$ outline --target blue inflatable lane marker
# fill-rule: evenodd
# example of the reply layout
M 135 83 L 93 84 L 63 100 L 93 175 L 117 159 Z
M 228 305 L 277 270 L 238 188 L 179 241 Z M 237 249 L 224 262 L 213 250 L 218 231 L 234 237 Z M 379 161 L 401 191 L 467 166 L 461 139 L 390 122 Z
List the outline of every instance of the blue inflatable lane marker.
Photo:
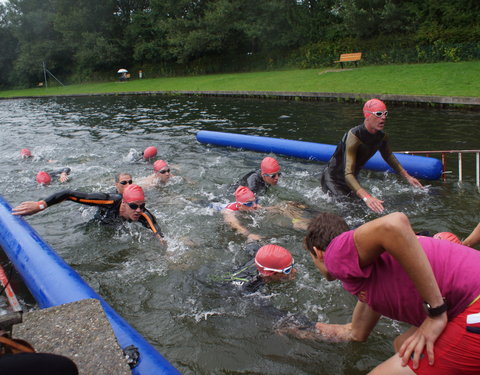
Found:
M 325 144 L 284 139 L 229 133 L 202 130 L 197 133 L 196 138 L 200 143 L 239 148 L 256 151 L 279 154 L 317 161 L 328 162 L 335 150 L 337 146 Z M 427 157 L 394 153 L 396 157 L 404 168 L 409 174 L 418 178 L 430 180 L 435 180 L 440 178 L 442 173 L 442 165 L 439 159 Z M 386 171 L 394 173 L 392 169 L 383 159 L 378 151 L 365 165 L 364 168 L 376 171 Z
M 121 349 L 131 345 L 137 346 L 140 354 L 139 362 L 132 370 L 132 374 L 139 375 L 166 374 L 164 375 L 180 374 L 165 358 L 134 329 L 83 280 L 79 274 L 75 271 L 49 246 L 43 240 L 23 218 L 11 215 L 11 207 L 0 195 L 0 245 L 12 263 L 41 308 L 45 308 L 89 298 L 93 298 L 99 300 L 111 325 Z

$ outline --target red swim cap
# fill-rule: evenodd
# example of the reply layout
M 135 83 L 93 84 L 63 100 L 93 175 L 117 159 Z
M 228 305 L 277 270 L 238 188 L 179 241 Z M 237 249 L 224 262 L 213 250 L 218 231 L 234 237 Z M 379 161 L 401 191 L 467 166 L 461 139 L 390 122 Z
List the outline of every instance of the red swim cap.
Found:
M 144 150 L 143 155 L 144 159 L 147 160 L 156 156 L 157 154 L 157 148 L 154 146 L 149 146 Z
M 262 174 L 269 174 L 276 173 L 280 171 L 280 167 L 276 159 L 275 159 L 271 157 L 266 157 L 262 160 L 261 165 L 261 170 Z
M 462 243 L 458 237 L 454 234 L 450 232 L 440 232 L 433 235 L 433 238 L 450 241 L 456 244 L 462 244 Z
M 245 203 L 256 199 L 256 197 L 254 193 L 247 187 L 243 186 L 239 186 L 236 190 L 234 194 L 235 194 L 235 198 L 236 202 L 241 203 Z
M 32 156 L 32 155 L 29 149 L 25 148 L 24 148 L 22 149 L 21 149 L 20 153 L 22 158 L 27 158 Z
M 384 111 L 386 110 L 386 106 L 384 102 L 378 99 L 371 99 L 364 104 L 363 111 L 364 117 L 367 118 L 372 115 L 367 111 L 373 112 L 380 111 Z
M 164 160 L 157 160 L 153 165 L 154 171 L 157 172 L 164 168 L 165 166 L 169 166 L 168 165 Z
M 123 199 L 126 203 L 130 203 L 136 201 L 144 201 L 144 192 L 143 190 L 140 186 L 133 184 L 129 185 L 125 189 L 123 193 Z
M 36 179 L 37 183 L 46 185 L 50 184 L 51 180 L 51 179 L 50 175 L 46 172 L 45 171 L 41 171 L 36 175 Z
M 275 271 L 268 271 L 263 268 L 269 268 L 278 270 L 282 270 L 290 266 L 293 262 L 293 258 L 290 252 L 286 249 L 282 247 L 277 245 L 270 244 L 262 247 L 257 251 L 255 258 L 255 262 L 257 269 L 261 275 L 269 276 L 275 273 Z

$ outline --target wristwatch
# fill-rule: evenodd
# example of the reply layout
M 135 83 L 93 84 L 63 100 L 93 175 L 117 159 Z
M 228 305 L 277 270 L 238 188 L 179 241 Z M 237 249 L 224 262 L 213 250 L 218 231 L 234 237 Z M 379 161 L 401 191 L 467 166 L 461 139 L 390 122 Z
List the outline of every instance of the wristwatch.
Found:
M 440 315 L 448 310 L 448 305 L 446 300 L 443 296 L 443 304 L 437 307 L 433 308 L 429 303 L 425 302 L 423 302 L 424 307 L 426 312 L 429 317 L 435 317 Z

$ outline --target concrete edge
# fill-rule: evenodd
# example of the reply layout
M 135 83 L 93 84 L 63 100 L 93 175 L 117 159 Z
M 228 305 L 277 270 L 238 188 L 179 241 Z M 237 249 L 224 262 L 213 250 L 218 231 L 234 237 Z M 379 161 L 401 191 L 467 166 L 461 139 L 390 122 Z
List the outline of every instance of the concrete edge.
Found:
M 356 93 L 307 92 L 284 92 L 262 91 L 183 91 L 143 91 L 78 94 L 58 95 L 24 96 L 4 98 L 0 96 L 0 100 L 17 99 L 30 99 L 47 98 L 70 97 L 107 96 L 117 96 L 144 95 L 148 96 L 163 95 L 167 96 L 171 95 L 232 97 L 253 98 L 280 99 L 313 101 L 317 100 L 346 101 L 365 101 L 374 97 L 383 100 L 391 102 L 396 102 L 408 105 L 444 106 L 480 108 L 480 97 L 442 96 L 416 95 L 378 94 Z

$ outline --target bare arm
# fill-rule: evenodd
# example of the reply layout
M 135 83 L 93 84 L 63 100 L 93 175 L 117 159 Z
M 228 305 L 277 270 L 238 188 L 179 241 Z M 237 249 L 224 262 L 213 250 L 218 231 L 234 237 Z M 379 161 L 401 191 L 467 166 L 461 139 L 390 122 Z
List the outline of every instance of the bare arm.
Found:
M 364 267 L 372 263 L 382 252 L 386 251 L 396 259 L 409 276 L 421 297 L 432 306 L 436 307 L 443 304 L 443 299 L 429 262 L 406 216 L 401 213 L 394 213 L 364 224 L 355 231 L 354 238 L 359 255 L 360 266 Z M 412 353 L 414 353 L 414 369 L 418 366 L 419 356 L 426 345 L 429 363 L 433 364 L 434 359 L 433 348 L 434 342 L 443 331 L 447 323 L 447 316 L 446 312 L 435 318 L 427 317 L 415 334 L 408 338 L 402 346 L 400 352 L 402 363 L 406 364 Z
M 315 327 L 318 334 L 329 340 L 336 341 L 365 341 L 377 323 L 381 315 L 373 310 L 365 303 L 358 301 L 355 307 L 352 317 L 352 322 L 344 325 L 329 324 L 318 322 Z
M 222 212 L 224 219 L 224 221 L 239 233 L 247 237 L 247 239 L 252 241 L 255 240 L 260 240 L 262 237 L 258 235 L 252 233 L 246 228 L 242 225 L 236 216 L 235 212 L 231 210 L 226 209 L 222 211 Z
M 479 223 L 469 236 L 463 241 L 463 245 L 471 247 L 473 247 L 480 243 L 480 223 Z

